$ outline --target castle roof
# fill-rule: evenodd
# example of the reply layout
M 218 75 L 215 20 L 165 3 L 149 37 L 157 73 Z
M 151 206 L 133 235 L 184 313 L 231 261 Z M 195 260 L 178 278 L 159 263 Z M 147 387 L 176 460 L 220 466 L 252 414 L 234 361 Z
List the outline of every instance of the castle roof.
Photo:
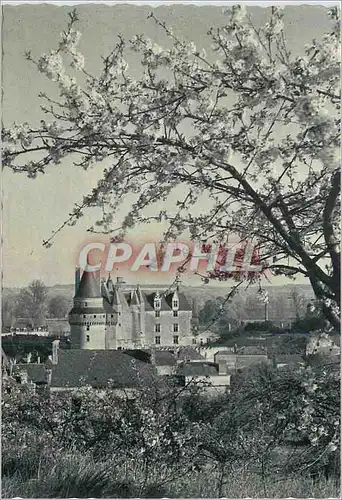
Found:
M 161 310 L 168 311 L 172 310 L 172 301 L 174 293 L 171 292 L 165 295 L 161 295 Z M 145 310 L 154 310 L 154 304 L 155 292 L 143 291 L 143 294 L 145 302 Z M 178 299 L 179 305 L 178 309 L 185 311 L 190 311 L 191 307 L 184 293 L 182 292 L 178 292 Z
M 130 301 L 130 305 L 138 305 L 140 304 L 139 301 L 136 291 L 134 290 L 132 293 L 132 295 Z
M 85 271 L 84 270 L 75 298 L 102 298 L 101 291 L 99 277 L 97 273 Z

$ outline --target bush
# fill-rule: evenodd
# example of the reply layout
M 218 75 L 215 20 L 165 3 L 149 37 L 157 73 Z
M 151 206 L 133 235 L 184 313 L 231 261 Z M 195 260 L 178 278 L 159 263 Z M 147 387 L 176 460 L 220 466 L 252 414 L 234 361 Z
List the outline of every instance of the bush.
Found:
M 259 322 L 247 323 L 244 328 L 244 331 L 263 331 L 261 332 L 268 331 L 272 331 L 276 328 L 274 324 L 270 321 L 266 321 L 262 322 Z
M 296 483 L 300 491 L 316 492 L 309 474 L 314 475 L 322 491 L 326 488 L 332 493 L 332 477 L 338 474 L 334 461 L 339 448 L 339 371 L 332 367 L 315 367 L 278 371 L 268 366 L 252 367 L 239 375 L 230 393 L 214 398 L 207 395 L 202 387 L 194 383 L 181 388 L 168 381 L 154 383 L 137 391 L 134 398 L 119 395 L 109 387 L 101 393 L 86 386 L 73 394 L 64 393 L 52 395 L 49 399 L 16 390 L 9 394 L 3 394 L 2 417 L 2 460 L 4 496 L 21 496 L 34 498 L 73 497 L 107 497 L 216 496 L 260 496 L 289 494 Z M 235 478 L 245 476 L 246 484 L 242 487 Z M 292 452 L 286 455 L 287 447 Z

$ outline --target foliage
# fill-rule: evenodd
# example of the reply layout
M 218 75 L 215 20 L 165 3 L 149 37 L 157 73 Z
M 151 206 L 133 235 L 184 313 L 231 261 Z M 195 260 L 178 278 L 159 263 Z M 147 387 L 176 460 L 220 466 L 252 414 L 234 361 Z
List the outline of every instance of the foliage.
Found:
M 304 316 L 306 303 L 307 301 L 305 296 L 301 294 L 294 288 L 292 288 L 289 293 L 289 297 L 294 307 L 296 320 L 298 320 L 302 317 Z
M 10 327 L 13 325 L 15 318 L 15 303 L 13 299 L 9 298 L 2 298 L 1 305 L 1 313 L 2 327 Z
M 264 331 L 271 332 L 275 327 L 271 321 L 266 321 L 262 322 L 255 322 L 247 323 L 244 328 L 245 332 L 252 331 Z
M 57 295 L 53 297 L 52 297 L 49 302 L 48 307 L 49 316 L 55 318 L 65 318 L 68 312 L 69 308 L 69 300 L 65 297 L 61 295 Z
M 112 495 L 138 497 L 164 496 L 178 484 L 182 495 L 186 490 L 183 480 L 195 481 L 203 475 L 211 474 L 206 496 L 220 496 L 226 491 L 236 475 L 255 476 L 264 496 L 270 495 L 276 477 L 283 482 L 296 478 L 299 482 L 306 481 L 312 471 L 319 473 L 326 471 L 327 475 L 338 476 L 338 469 L 332 466 L 339 450 L 339 367 L 308 367 L 295 370 L 277 370 L 263 366 L 245 371 L 234 381 L 231 393 L 212 397 L 194 382 L 181 389 L 170 381 L 159 382 L 131 393 L 117 392 L 110 387 L 99 391 L 86 386 L 72 393 L 35 394 L 25 391 L 23 386 L 14 387 L 10 393 L 3 391 L 2 414 L 2 473 L 6 484 L 16 483 L 13 492 L 16 497 L 25 483 L 39 497 L 66 495 L 77 496 L 90 496 Z
M 21 290 L 16 300 L 16 316 L 27 319 L 34 326 L 39 327 L 45 324 L 47 309 L 47 290 L 43 282 L 39 280 L 34 280 L 29 284 L 28 288 Z
M 214 320 L 216 320 L 222 317 L 223 306 L 224 298 L 218 296 L 217 298 L 206 301 L 203 308 L 199 312 L 198 318 L 201 325 L 206 325 Z
M 322 316 L 319 317 L 305 317 L 294 322 L 292 326 L 292 330 L 297 331 L 308 332 L 320 330 L 323 331 L 326 323 L 325 320 Z
M 272 272 L 293 277 L 300 274 L 308 278 L 327 318 L 335 327 L 339 328 L 340 280 L 339 217 L 340 166 L 337 160 L 340 136 L 340 28 L 338 7 L 327 10 L 331 20 L 330 32 L 304 46 L 303 54 L 295 56 L 288 49 L 281 7 L 271 7 L 267 21 L 257 28 L 244 6 L 236 5 L 229 9 L 225 25 L 208 31 L 213 50 L 207 54 L 192 42 L 179 40 L 170 28 L 150 14 L 152 18 L 168 37 L 172 47 L 165 48 L 139 34 L 127 43 L 120 36 L 116 46 L 104 60 L 99 75 L 92 75 L 85 68 L 85 59 L 78 49 L 81 33 L 75 29 L 77 15 L 75 10 L 57 48 L 35 60 L 29 51 L 26 57 L 59 88 L 59 99 L 40 94 L 45 103 L 41 108 L 51 120 L 43 120 L 39 126 L 32 124 L 15 125 L 2 129 L 4 166 L 33 178 L 50 166 L 78 157 L 73 163 L 85 169 L 97 162 L 107 162 L 104 177 L 74 210 L 68 222 L 74 225 L 87 207 L 107 205 L 103 218 L 91 231 L 113 233 L 116 209 L 129 193 L 136 198 L 115 238 L 120 239 L 126 230 L 149 219 L 144 214 L 145 206 L 165 200 L 180 185 L 187 189 L 185 198 L 177 201 L 177 213 L 160 212 L 156 219 L 170 222 L 166 237 L 171 238 L 189 228 L 193 238 L 225 240 L 228 231 L 245 240 L 257 240 L 262 258 Z M 141 72 L 135 79 L 129 73 L 125 56 L 132 50 L 140 56 Z M 194 215 L 193 207 L 203 194 L 213 206 L 201 216 Z M 45 242 L 48 247 L 54 237 Z

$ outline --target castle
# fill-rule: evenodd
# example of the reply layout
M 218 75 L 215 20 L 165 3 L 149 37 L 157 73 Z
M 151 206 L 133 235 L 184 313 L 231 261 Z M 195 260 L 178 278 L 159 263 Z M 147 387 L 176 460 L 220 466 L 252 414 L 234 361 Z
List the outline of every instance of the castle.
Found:
M 70 339 L 72 348 L 96 350 L 103 349 L 127 349 L 146 348 L 154 346 L 168 348 L 196 344 L 196 339 L 191 332 L 192 309 L 184 293 L 180 291 L 179 283 L 162 293 L 147 287 L 143 289 L 138 285 L 129 287 L 120 277 L 114 283 L 109 275 L 107 281 L 101 280 L 99 273 L 84 271 L 80 280 L 80 272 L 77 268 L 76 273 L 74 302 L 73 307 L 69 314 L 69 320 L 71 331 Z

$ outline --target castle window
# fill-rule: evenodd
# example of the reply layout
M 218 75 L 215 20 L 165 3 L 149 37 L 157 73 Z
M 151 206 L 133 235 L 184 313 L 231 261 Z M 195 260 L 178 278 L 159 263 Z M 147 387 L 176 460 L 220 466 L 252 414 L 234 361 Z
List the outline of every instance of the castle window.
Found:
M 161 330 L 161 325 L 160 324 L 156 324 L 155 327 L 155 332 L 159 333 Z
M 86 318 L 86 315 L 83 315 L 83 318 Z
M 174 344 L 178 344 L 179 342 L 179 336 L 173 336 L 173 342 Z
M 155 313 L 155 317 L 160 317 L 160 311 L 156 310 Z
M 121 326 L 121 323 L 119 323 L 118 326 Z
M 87 335 L 86 338 L 87 342 L 91 341 L 90 340 L 90 335 Z
M 179 330 L 179 325 L 180 324 L 176 323 L 174 324 L 173 325 L 173 332 L 178 332 Z
M 94 318 L 96 318 L 96 315 L 94 315 Z
M 113 316 L 115 315 L 111 314 L 111 318 L 115 317 Z
M 89 331 L 90 330 L 90 326 L 88 324 L 87 326 L 87 331 Z
M 87 301 L 86 303 L 85 301 L 84 306 L 87 307 L 88 305 Z
M 155 339 L 155 344 L 158 344 L 158 346 L 161 342 L 161 337 L 160 336 L 156 336 Z
M 173 308 L 178 308 L 179 306 L 178 300 L 176 299 L 177 300 L 173 300 Z
M 156 309 L 160 309 L 161 307 L 161 298 L 158 292 L 157 292 L 154 298 L 154 308 Z
M 193 338 L 192 340 L 192 344 L 196 344 L 196 338 Z
M 174 310 L 173 312 L 173 316 L 176 317 L 178 317 L 178 310 Z

